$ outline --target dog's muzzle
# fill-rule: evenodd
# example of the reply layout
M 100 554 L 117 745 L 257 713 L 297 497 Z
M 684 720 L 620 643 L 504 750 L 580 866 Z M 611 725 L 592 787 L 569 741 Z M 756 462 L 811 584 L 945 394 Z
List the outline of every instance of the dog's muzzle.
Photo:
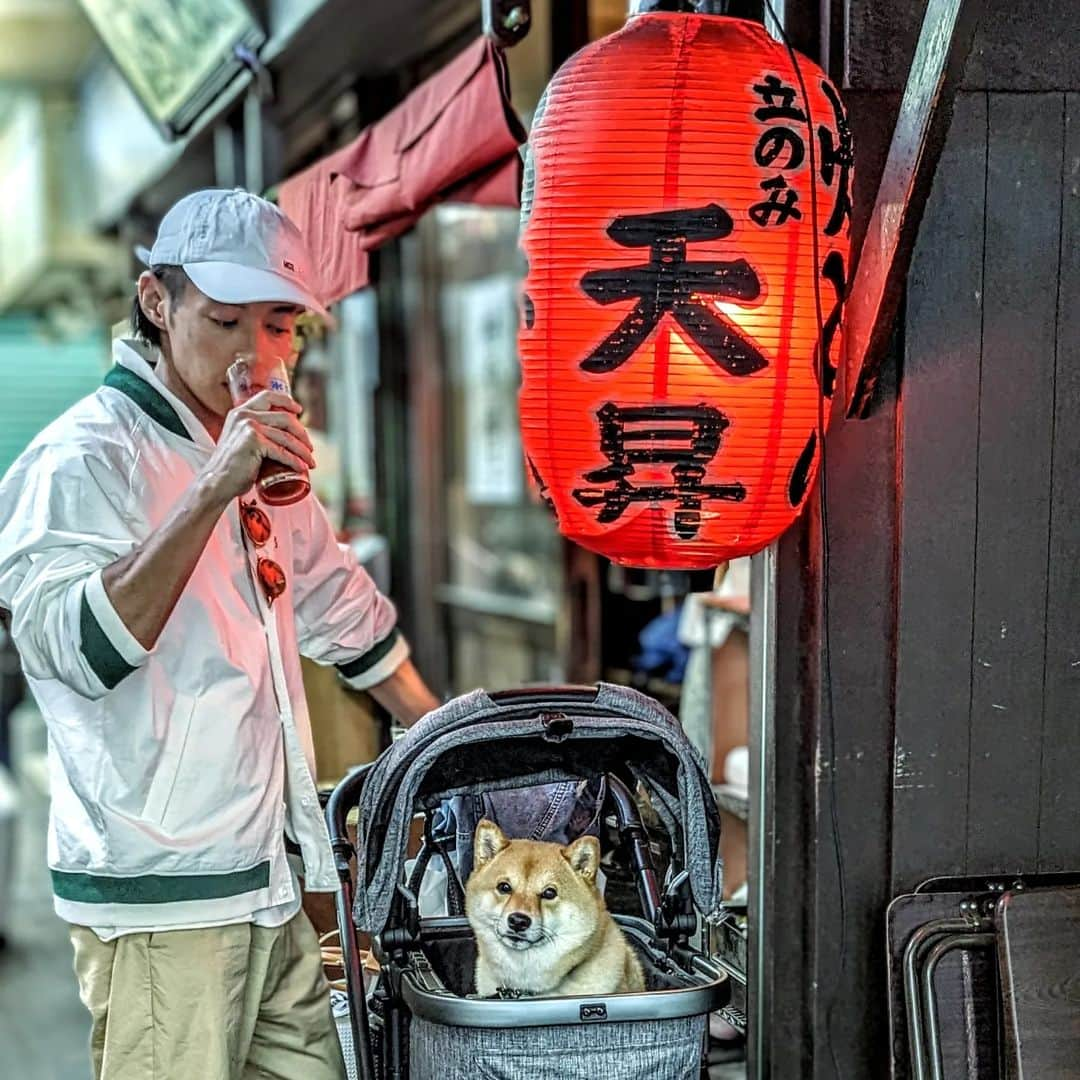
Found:
M 531 917 L 523 913 L 513 912 L 506 917 L 505 928 L 500 928 L 499 937 L 503 944 L 509 948 L 516 950 L 522 950 L 527 949 L 543 940 L 543 934 L 541 928 L 535 925 Z

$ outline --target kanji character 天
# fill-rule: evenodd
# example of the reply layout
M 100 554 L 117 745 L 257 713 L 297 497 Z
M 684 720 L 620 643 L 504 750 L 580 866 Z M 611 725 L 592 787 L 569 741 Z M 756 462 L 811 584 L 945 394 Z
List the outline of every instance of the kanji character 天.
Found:
M 587 272 L 580 281 L 587 296 L 604 305 L 636 298 L 638 303 L 619 325 L 580 365 L 584 370 L 601 374 L 619 367 L 639 348 L 658 325 L 666 311 L 715 362 L 731 375 L 747 376 L 767 366 L 767 358 L 703 298 L 720 297 L 749 303 L 760 295 L 760 279 L 745 258 L 728 261 L 688 261 L 687 244 L 725 238 L 733 228 L 731 216 L 716 204 L 699 208 L 617 217 L 607 230 L 612 240 L 624 247 L 649 247 L 650 257 L 648 264 Z

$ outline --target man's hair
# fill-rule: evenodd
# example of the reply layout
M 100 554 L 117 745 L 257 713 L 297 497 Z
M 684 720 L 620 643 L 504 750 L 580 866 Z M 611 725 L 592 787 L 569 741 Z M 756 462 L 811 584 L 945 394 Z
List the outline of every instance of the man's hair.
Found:
M 182 267 L 175 265 L 160 265 L 150 268 L 153 274 L 164 287 L 171 302 L 175 304 L 183 295 L 189 280 Z M 161 347 L 161 330 L 150 320 L 142 309 L 137 292 L 133 301 L 131 316 L 131 328 L 134 335 L 153 347 Z

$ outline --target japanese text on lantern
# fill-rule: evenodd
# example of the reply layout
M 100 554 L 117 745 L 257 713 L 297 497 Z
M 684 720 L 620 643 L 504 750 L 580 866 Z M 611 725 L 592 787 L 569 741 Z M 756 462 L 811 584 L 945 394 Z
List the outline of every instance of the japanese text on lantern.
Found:
M 585 294 L 601 305 L 633 299 L 636 306 L 579 365 L 584 371 L 603 375 L 620 367 L 642 346 L 667 314 L 721 369 L 738 378 L 750 375 L 768 366 L 766 356 L 708 301 L 718 297 L 737 303 L 752 303 L 761 293 L 759 276 L 745 258 L 714 261 L 689 258 L 689 245 L 727 238 L 734 226 L 730 215 L 715 203 L 697 208 L 617 217 L 606 231 L 619 246 L 649 250 L 649 262 L 612 270 L 588 271 L 580 281 Z M 709 499 L 740 501 L 747 495 L 743 484 L 704 485 L 707 466 L 720 450 L 722 434 L 730 422 L 718 409 L 705 405 L 628 408 L 609 401 L 598 411 L 601 450 L 610 464 L 584 474 L 587 484 L 611 486 L 575 488 L 574 497 L 585 508 L 598 508 L 597 523 L 616 522 L 632 503 L 674 503 L 674 532 L 679 539 L 692 540 L 700 530 L 702 501 Z M 636 485 L 629 481 L 639 466 L 671 466 L 671 483 Z
M 843 230 L 849 233 L 852 207 L 850 190 L 851 172 L 854 160 L 852 134 L 843 106 L 835 89 L 827 80 L 822 80 L 819 85 L 830 105 L 835 129 L 823 123 L 818 125 L 817 132 L 820 154 L 819 175 L 826 188 L 835 190 L 831 213 L 822 231 L 826 237 L 834 237 Z M 825 256 L 821 270 L 821 277 L 833 289 L 832 307 L 824 321 L 814 360 L 815 370 L 820 372 L 822 394 L 830 399 L 834 391 L 837 368 L 832 356 L 833 345 L 840 325 L 842 308 L 846 289 L 846 270 L 843 252 L 833 249 Z
M 832 108 L 835 132 L 823 123 L 818 126 L 821 159 L 819 168 L 821 177 L 827 187 L 832 188 L 835 179 L 837 187 L 833 210 L 823 230 L 827 236 L 836 236 L 845 224 L 850 228 L 852 207 L 850 192 L 851 172 L 854 161 L 852 133 L 843 106 L 835 89 L 828 81 L 822 80 L 820 85 Z
M 623 407 L 608 401 L 599 411 L 602 451 L 610 464 L 585 474 L 584 480 L 590 484 L 611 486 L 574 489 L 574 499 L 587 508 L 599 507 L 597 523 L 606 524 L 617 521 L 632 502 L 674 503 L 674 531 L 679 540 L 693 540 L 701 526 L 701 504 L 707 499 L 741 502 L 747 494 L 741 482 L 713 485 L 703 483 L 707 467 L 719 451 L 722 433 L 730 423 L 721 411 L 708 405 Z M 638 465 L 670 465 L 672 483 L 634 486 L 628 482 Z
M 523 304 L 521 417 L 529 468 L 541 497 L 556 509 L 562 534 L 624 565 L 696 568 L 757 551 L 781 534 L 808 499 L 819 465 L 822 438 L 837 385 L 854 187 L 852 136 L 839 96 L 818 65 L 793 55 L 756 25 L 736 18 L 637 14 L 617 34 L 578 53 L 551 83 L 533 127 L 522 201 L 522 243 L 530 264 Z
M 761 180 L 759 186 L 768 197 L 750 207 L 748 216 L 759 226 L 766 228 L 802 218 L 798 191 L 789 185 L 783 173 L 799 170 L 807 157 L 806 142 L 795 125 L 808 126 L 807 110 L 796 105 L 798 94 L 796 88 L 775 74 L 767 74 L 752 88 L 760 103 L 754 110 L 754 117 L 764 126 L 754 150 L 754 161 L 761 169 L 780 171 Z M 841 102 L 835 90 L 827 80 L 821 80 L 820 87 L 831 108 L 833 126 L 819 122 L 816 131 L 818 146 L 818 174 L 824 187 L 835 191 L 831 212 L 822 232 L 827 237 L 836 236 L 851 220 L 850 182 L 853 154 L 851 131 Z M 837 369 L 831 354 L 839 324 L 846 283 L 846 271 L 843 254 L 832 249 L 825 256 L 819 275 L 833 290 L 832 307 L 824 321 L 813 359 L 815 374 L 819 374 L 822 394 L 830 399 L 834 391 Z
M 666 312 L 722 369 L 735 376 L 749 375 L 767 366 L 767 359 L 745 337 L 704 298 L 722 298 L 744 303 L 756 300 L 760 293 L 759 276 L 745 259 L 721 262 L 688 260 L 688 244 L 723 239 L 731 233 L 733 224 L 730 214 L 715 204 L 699 208 L 617 217 L 606 231 L 614 242 L 626 248 L 649 248 L 648 264 L 586 273 L 580 282 L 584 293 L 601 305 L 635 298 L 637 304 L 615 329 L 580 365 L 584 371 L 603 374 L 620 366 L 648 339 Z
M 799 192 L 789 185 L 783 173 L 797 170 L 802 164 L 806 155 L 806 146 L 799 129 L 790 125 L 806 126 L 806 112 L 795 105 L 797 90 L 774 74 L 770 74 L 753 86 L 754 94 L 763 102 L 754 111 L 754 117 L 765 125 L 754 151 L 754 160 L 760 168 L 779 171 L 760 182 L 759 186 L 768 197 L 750 207 L 749 216 L 758 226 L 784 225 L 789 219 L 800 220 L 803 214 L 799 206 Z

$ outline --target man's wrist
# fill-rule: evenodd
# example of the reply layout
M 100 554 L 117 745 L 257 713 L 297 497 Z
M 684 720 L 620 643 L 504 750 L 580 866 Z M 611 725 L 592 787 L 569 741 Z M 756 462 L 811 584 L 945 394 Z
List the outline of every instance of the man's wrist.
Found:
M 224 491 L 223 478 L 209 470 L 205 470 L 197 476 L 193 491 L 196 507 L 196 512 L 203 511 L 219 516 L 225 509 L 231 500 L 231 495 Z

